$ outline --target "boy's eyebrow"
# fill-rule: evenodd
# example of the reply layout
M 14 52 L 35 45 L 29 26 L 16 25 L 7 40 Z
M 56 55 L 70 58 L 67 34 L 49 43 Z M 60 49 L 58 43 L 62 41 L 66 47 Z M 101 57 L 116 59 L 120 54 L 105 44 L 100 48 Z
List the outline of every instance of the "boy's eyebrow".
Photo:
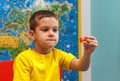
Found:
M 49 28 L 49 26 L 42 26 L 44 27 L 40 27 L 43 28 Z M 59 26 L 53 26 L 53 28 L 59 28 Z
M 54 26 L 56 28 L 60 28 L 58 26 Z

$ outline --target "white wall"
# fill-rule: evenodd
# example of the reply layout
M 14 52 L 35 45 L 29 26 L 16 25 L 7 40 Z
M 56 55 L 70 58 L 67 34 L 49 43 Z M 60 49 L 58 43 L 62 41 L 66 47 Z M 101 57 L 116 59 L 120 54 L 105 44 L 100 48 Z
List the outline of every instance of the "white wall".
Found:
M 90 35 L 90 23 L 91 25 L 90 20 L 90 0 L 81 0 L 82 8 L 81 6 L 82 10 L 82 12 L 81 10 L 82 14 L 81 16 L 82 18 L 82 36 Z M 91 66 L 87 71 L 83 72 L 82 73 L 82 81 L 91 81 Z

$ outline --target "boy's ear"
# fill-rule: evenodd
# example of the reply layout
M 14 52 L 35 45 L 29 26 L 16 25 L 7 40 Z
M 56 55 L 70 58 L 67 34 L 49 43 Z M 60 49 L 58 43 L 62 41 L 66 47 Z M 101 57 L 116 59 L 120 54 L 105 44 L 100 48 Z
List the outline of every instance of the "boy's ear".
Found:
M 35 38 L 35 34 L 33 30 L 30 30 L 29 32 L 29 36 L 33 41 Z

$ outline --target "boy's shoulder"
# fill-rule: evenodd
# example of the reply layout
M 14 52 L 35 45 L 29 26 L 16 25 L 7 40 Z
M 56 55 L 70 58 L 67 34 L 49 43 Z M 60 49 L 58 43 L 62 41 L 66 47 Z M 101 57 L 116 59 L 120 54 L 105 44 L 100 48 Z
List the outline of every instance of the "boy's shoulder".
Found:
M 21 54 L 25 53 L 30 52 L 31 49 L 29 49 L 31 48 L 27 49 L 19 53 L 20 54 Z
M 30 49 L 31 51 L 30 47 L 29 49 L 27 49 L 19 53 L 18 56 L 25 56 L 31 52 Z

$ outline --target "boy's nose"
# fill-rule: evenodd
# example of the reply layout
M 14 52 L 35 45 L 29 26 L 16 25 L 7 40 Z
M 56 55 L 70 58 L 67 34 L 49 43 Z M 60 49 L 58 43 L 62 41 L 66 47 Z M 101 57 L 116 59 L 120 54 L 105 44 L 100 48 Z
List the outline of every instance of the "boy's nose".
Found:
M 54 32 L 51 30 L 50 30 L 48 35 L 50 36 L 48 37 L 53 37 L 54 36 Z

